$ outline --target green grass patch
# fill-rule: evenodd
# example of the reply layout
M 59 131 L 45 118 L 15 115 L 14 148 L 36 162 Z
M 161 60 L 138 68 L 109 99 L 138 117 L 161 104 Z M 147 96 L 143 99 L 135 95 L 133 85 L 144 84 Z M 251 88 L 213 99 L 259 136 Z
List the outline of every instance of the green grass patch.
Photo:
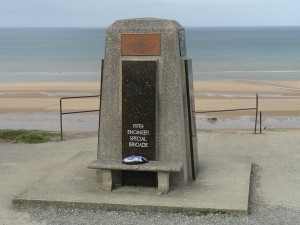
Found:
M 14 130 L 6 129 L 4 130 L 0 130 L 0 142 L 5 142 L 24 143 L 42 143 L 52 141 L 55 137 L 60 135 L 60 133 L 55 131 L 51 131 L 33 130 L 23 130 L 25 129 L 19 130 Z

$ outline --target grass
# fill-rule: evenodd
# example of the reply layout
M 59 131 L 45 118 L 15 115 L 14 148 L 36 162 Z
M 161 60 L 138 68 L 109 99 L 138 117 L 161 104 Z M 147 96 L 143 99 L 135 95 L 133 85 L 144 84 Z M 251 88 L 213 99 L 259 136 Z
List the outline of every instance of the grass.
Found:
M 51 131 L 33 130 L 23 130 L 25 129 L 17 130 L 6 129 L 4 130 L 0 130 L 0 142 L 4 142 L 23 143 L 43 143 L 47 142 L 52 141 L 54 137 L 58 136 L 60 133 L 55 131 Z

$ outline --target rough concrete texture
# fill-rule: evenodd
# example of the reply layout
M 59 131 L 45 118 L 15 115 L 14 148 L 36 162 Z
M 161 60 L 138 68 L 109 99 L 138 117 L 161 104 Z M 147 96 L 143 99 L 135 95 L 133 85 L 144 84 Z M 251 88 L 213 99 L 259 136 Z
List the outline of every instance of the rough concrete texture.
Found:
M 25 189 L 31 186 L 54 169 L 61 167 L 66 160 L 83 150 L 97 149 L 97 135 L 87 138 L 69 140 L 62 142 L 32 145 L 20 144 L 0 143 L 0 219 L 0 224 L 119 224 L 146 223 L 151 221 L 155 224 L 269 224 L 300 224 L 300 218 L 300 176 L 299 152 L 300 140 L 300 130 L 272 131 L 267 130 L 261 135 L 255 135 L 248 131 L 204 131 L 198 132 L 199 144 L 199 159 L 217 157 L 225 160 L 227 156 L 234 157 L 250 157 L 255 166 L 251 168 L 253 173 L 250 199 L 251 207 L 250 216 L 209 215 L 187 217 L 180 214 L 166 214 L 162 213 L 152 214 L 143 214 L 99 211 L 72 210 L 51 208 L 49 210 L 39 209 L 30 210 L 26 206 L 26 210 L 16 211 L 10 208 L 12 198 Z
M 181 101 L 178 94 L 180 90 L 179 81 L 181 71 L 180 66 L 178 36 L 177 31 L 185 29 L 175 21 L 156 19 L 129 19 L 127 20 L 121 20 L 117 21 L 109 27 L 106 32 L 106 39 L 104 63 L 101 105 L 100 132 L 100 138 L 98 154 L 98 158 L 112 159 L 121 158 L 122 141 L 121 138 L 121 114 L 122 87 L 121 60 L 159 60 L 159 67 L 157 76 L 159 101 L 158 106 L 161 115 L 158 122 L 157 133 L 158 141 L 160 144 L 160 138 L 164 140 L 164 145 L 168 144 L 175 149 L 182 145 L 181 143 L 177 144 L 182 137 L 181 133 L 182 125 L 176 124 L 177 127 L 171 126 L 181 115 L 180 105 Z M 121 33 L 161 33 L 161 56 L 121 56 Z M 174 142 L 167 142 L 167 136 L 174 137 Z M 158 148 L 162 148 L 167 149 L 166 146 L 162 146 L 158 145 Z M 171 159 L 162 155 L 159 157 L 162 159 L 166 158 Z M 176 156 L 180 158 L 180 154 L 175 154 L 170 157 Z M 181 123 L 180 119 L 177 123 Z
M 101 102 L 101 110 L 98 154 L 97 158 L 105 160 L 122 159 L 122 82 L 121 65 L 123 60 L 148 60 L 157 61 L 157 76 L 156 74 L 157 88 L 156 139 L 156 151 L 158 156 L 156 160 L 165 161 L 180 161 L 184 164 L 182 172 L 175 173 L 170 176 L 170 181 L 171 185 L 181 186 L 188 178 L 191 168 L 187 168 L 186 149 L 186 126 L 184 116 L 188 115 L 183 113 L 186 109 L 182 93 L 184 90 L 184 82 L 181 75 L 182 71 L 178 32 L 185 30 L 179 23 L 173 20 L 168 20 L 152 18 L 142 18 L 140 19 L 126 19 L 117 21 L 107 28 L 106 37 Z M 161 55 L 157 56 L 121 56 L 121 34 L 135 34 L 161 34 Z
M 300 134 L 299 130 L 283 130 L 279 131 L 266 131 L 262 134 L 250 135 L 249 132 L 240 131 L 224 132 L 200 132 L 199 145 L 201 154 L 224 157 L 233 156 L 250 156 L 252 163 L 256 164 L 262 168 L 260 172 L 261 179 L 260 183 L 259 192 L 265 202 L 273 206 L 295 207 L 300 208 L 300 153 L 299 149 L 300 143 Z M 205 148 L 205 154 L 203 151 Z
M 0 220 L 0 224 L 33 224 L 26 221 L 28 216 L 23 214 L 22 215 L 10 209 L 11 201 L 14 196 L 18 193 L 29 187 L 34 183 L 48 174 L 54 169 L 61 166 L 69 159 L 80 151 L 87 149 L 96 149 L 97 145 L 97 135 L 93 135 L 89 138 L 85 138 L 83 144 L 81 138 L 78 138 L 71 141 L 56 142 L 40 144 L 22 144 L 0 143 Z M 94 154 L 96 157 L 96 152 Z
M 15 204 L 53 204 L 59 206 L 71 206 L 87 208 L 88 209 L 101 208 L 113 210 L 136 211 L 156 211 L 192 213 L 204 211 L 218 211 L 244 213 L 248 210 L 248 201 L 250 174 L 251 166 L 249 160 L 233 157 L 219 159 L 218 157 L 208 158 L 203 157 L 200 162 L 202 162 L 201 170 L 199 179 L 195 182 L 191 182 L 187 186 L 172 189 L 169 194 L 162 195 L 151 188 L 118 188 L 111 192 L 105 191 L 101 191 L 101 187 L 97 180 L 95 171 L 87 169 L 86 166 L 94 156 L 94 152 L 82 151 L 66 162 L 62 167 L 58 168 L 50 174 L 17 196 L 13 200 Z

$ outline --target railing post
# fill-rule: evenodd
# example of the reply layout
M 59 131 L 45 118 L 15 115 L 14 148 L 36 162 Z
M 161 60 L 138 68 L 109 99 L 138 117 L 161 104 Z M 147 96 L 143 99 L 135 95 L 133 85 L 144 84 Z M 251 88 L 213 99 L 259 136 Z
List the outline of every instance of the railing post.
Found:
M 254 133 L 256 134 L 257 127 L 258 113 L 258 95 L 256 92 L 256 109 L 255 124 L 255 128 Z
M 60 100 L 60 126 L 61 138 L 61 142 L 63 139 L 62 124 L 62 97 Z
M 262 132 L 262 112 L 260 110 L 260 135 Z

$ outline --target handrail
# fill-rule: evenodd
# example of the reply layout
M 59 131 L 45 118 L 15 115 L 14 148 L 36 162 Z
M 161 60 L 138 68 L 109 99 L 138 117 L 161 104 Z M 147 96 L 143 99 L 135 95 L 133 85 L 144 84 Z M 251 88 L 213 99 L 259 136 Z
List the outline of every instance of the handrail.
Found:
M 61 100 L 64 99 L 68 99 L 81 98 L 94 97 L 98 97 L 101 95 L 86 95 L 82 96 L 76 96 L 62 97 Z
M 62 142 L 63 138 L 63 129 L 62 120 L 62 116 L 66 114 L 73 114 L 80 113 L 95 112 L 100 111 L 100 109 L 96 110 L 90 110 L 76 111 L 62 112 L 62 100 L 66 99 L 70 99 L 87 98 L 96 97 L 100 97 L 100 95 L 91 95 L 87 96 L 76 96 L 64 97 L 60 98 L 60 125 L 61 139 Z
M 195 113 L 206 113 L 221 112 L 236 111 L 240 111 L 253 110 L 257 108 L 241 108 L 239 109 L 228 109 L 222 110 L 208 111 L 198 111 L 196 112 L 195 110 Z
M 255 110 L 256 110 L 255 122 L 254 133 L 256 134 L 257 127 L 258 113 L 258 95 L 256 92 L 256 107 L 250 108 L 246 108 L 230 109 L 219 110 L 203 111 L 195 111 L 195 113 L 210 113 L 221 112 L 238 111 Z

